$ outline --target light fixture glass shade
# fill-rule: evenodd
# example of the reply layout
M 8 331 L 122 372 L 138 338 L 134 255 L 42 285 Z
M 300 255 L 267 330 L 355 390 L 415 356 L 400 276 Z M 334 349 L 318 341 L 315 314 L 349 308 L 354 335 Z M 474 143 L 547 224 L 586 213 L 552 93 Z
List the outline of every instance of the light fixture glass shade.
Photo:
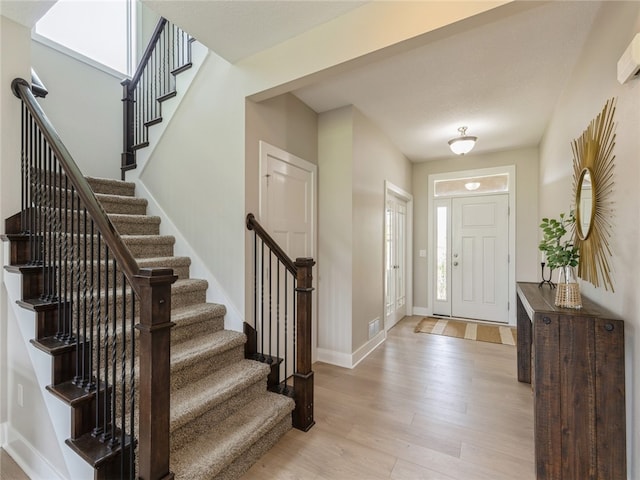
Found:
M 464 184 L 466 190 L 472 191 L 477 190 L 480 186 L 481 185 L 480 182 L 468 182 Z
M 478 137 L 466 135 L 467 127 L 461 127 L 457 129 L 460 132 L 461 136 L 450 140 L 448 143 L 452 152 L 458 155 L 463 155 L 471 151 L 474 147 Z

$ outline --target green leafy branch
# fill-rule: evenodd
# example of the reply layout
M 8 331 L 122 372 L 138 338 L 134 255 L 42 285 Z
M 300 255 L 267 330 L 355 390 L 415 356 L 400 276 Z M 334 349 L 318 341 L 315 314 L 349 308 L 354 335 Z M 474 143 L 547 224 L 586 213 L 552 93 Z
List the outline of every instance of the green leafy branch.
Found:
M 546 264 L 552 269 L 566 266 L 570 266 L 574 267 L 578 265 L 579 255 L 579 248 L 573 244 L 574 235 L 573 230 L 575 226 L 575 216 L 573 211 L 567 216 L 563 213 L 559 214 L 559 219 L 555 219 L 543 218 L 540 227 L 543 231 L 543 238 L 538 247 L 540 251 L 544 252 L 546 256 Z M 570 231 L 571 233 L 567 236 Z

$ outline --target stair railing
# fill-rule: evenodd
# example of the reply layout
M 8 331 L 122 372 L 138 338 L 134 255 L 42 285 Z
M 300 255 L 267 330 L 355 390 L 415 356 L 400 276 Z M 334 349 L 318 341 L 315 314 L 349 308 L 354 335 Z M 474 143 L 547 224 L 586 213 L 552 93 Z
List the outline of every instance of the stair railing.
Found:
M 246 219 L 247 228 L 254 231 L 254 308 L 253 325 L 245 325 L 245 332 L 248 338 L 246 353 L 247 357 L 269 364 L 272 368 L 267 382 L 270 390 L 293 397 L 296 405 L 292 415 L 293 427 L 307 432 L 314 424 L 313 402 L 314 398 L 314 386 L 312 366 L 312 271 L 315 261 L 311 258 L 297 258 L 294 262 L 261 225 L 250 212 Z
M 25 241 L 21 252 L 12 252 L 11 259 L 36 272 L 42 295 L 22 300 L 37 312 L 49 312 L 47 322 L 54 321 L 43 328 L 52 335 L 34 340 L 35 345 L 62 359 L 54 367 L 52 385 L 47 388 L 74 408 L 71 437 L 66 443 L 97 469 L 96 478 L 137 478 L 151 480 L 171 478 L 169 468 L 169 439 L 170 331 L 171 285 L 176 279 L 171 269 L 140 269 L 134 258 L 35 98 L 27 81 L 16 78 L 12 83 L 12 91 L 22 102 L 21 124 L 22 136 L 21 168 L 22 172 L 21 212 L 6 223 L 21 229 Z
M 163 101 L 176 95 L 175 88 L 175 76 L 191 66 L 191 44 L 195 39 L 176 25 L 162 17 L 157 24 L 146 49 L 132 78 L 123 80 L 123 151 L 121 161 L 123 180 L 125 171 L 136 168 L 135 150 L 148 146 L 148 127 L 162 121 L 161 105 Z

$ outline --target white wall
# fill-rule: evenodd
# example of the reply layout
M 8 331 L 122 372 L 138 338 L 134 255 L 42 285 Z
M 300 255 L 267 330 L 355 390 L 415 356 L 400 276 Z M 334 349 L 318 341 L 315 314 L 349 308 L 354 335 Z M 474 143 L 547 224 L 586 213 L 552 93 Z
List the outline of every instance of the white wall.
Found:
M 49 92 L 46 98 L 38 100 L 40 104 L 75 161 L 85 175 L 120 179 L 120 155 L 122 151 L 122 89 L 120 82 L 123 78 L 114 76 L 34 40 L 32 46 L 32 57 L 33 67 Z
M 19 121 L 21 108 L 20 103 L 10 90 L 12 80 L 17 77 L 28 79 L 30 74 L 30 33 L 29 29 L 10 20 L 0 15 L 0 44 L 2 48 L 0 59 L 0 213 L 2 220 L 20 211 L 20 126 Z M 7 291 L 0 275 L 0 357 L 0 444 L 4 443 L 3 434 L 5 425 L 8 420 L 8 399 L 13 389 L 7 382 L 11 370 L 8 352 L 7 329 L 8 308 Z M 0 266 L 4 265 L 4 248 L 0 248 Z M 0 225 L 0 231 L 4 232 L 4 221 Z M 11 44 L 11 48 L 5 47 Z
M 430 209 L 428 194 L 428 175 L 492 167 L 516 165 L 516 281 L 536 281 L 539 276 L 539 255 L 537 250 L 539 217 L 537 210 L 538 198 L 537 180 L 538 176 L 538 148 L 530 148 L 479 155 L 474 154 L 415 164 L 413 170 L 414 219 L 414 306 L 423 309 L 432 308 L 428 303 L 428 289 L 431 288 L 427 273 L 427 258 L 418 256 L 419 250 L 427 250 L 428 241 L 427 220 Z
M 638 286 L 640 282 L 640 231 L 638 226 L 640 222 L 640 164 L 640 79 L 636 78 L 621 86 L 616 80 L 616 63 L 633 37 L 640 31 L 640 2 L 605 2 L 589 36 L 575 70 L 559 101 L 540 148 L 540 216 L 557 216 L 558 212 L 570 210 L 572 202 L 572 157 L 570 142 L 581 135 L 590 122 L 601 110 L 607 99 L 617 96 L 615 162 L 615 184 L 611 197 L 614 207 L 610 243 L 612 252 L 611 263 L 615 292 L 607 292 L 603 288 L 597 289 L 585 282 L 581 283 L 582 293 L 625 319 L 627 417 L 627 456 L 629 479 L 640 479 L 640 382 L 639 378 L 640 346 L 640 302 L 638 298 Z

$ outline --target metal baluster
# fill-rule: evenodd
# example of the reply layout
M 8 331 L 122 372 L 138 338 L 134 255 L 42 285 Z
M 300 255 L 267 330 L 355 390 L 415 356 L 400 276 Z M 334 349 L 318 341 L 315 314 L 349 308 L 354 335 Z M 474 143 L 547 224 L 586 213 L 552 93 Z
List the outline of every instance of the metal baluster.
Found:
M 80 286 L 81 281 L 80 262 L 80 229 L 80 200 L 74 198 L 72 205 L 72 230 L 77 227 L 75 233 L 76 238 L 75 247 L 73 254 L 72 262 L 75 280 L 72 284 L 72 296 L 75 288 L 75 303 L 73 311 L 73 315 L 75 318 L 75 329 L 77 341 L 75 354 L 76 358 L 76 370 L 73 382 L 75 386 L 81 386 L 82 380 L 82 376 L 80 375 L 82 364 L 81 365 L 82 344 L 86 339 L 81 335 L 80 316 L 81 318 Z
M 135 444 L 134 439 L 136 438 L 135 425 L 135 413 L 136 409 L 135 394 L 136 390 L 135 379 L 136 347 L 135 336 L 135 301 L 136 295 L 131 288 L 131 297 L 132 301 L 131 306 L 131 310 L 130 329 L 131 333 L 130 368 L 130 433 L 129 476 L 131 479 L 135 478 Z
M 122 298 L 121 319 L 122 331 L 121 335 L 122 339 L 121 356 L 121 369 L 120 386 L 121 390 L 120 407 L 120 420 L 121 424 L 120 429 L 120 445 L 124 452 L 125 443 L 126 423 L 125 407 L 126 403 L 126 377 L 127 335 L 126 323 L 127 317 L 127 312 L 126 279 L 124 273 L 121 273 L 121 280 L 122 284 L 121 291 Z M 121 461 L 124 461 L 124 455 L 121 456 Z
M 265 357 L 264 356 L 265 349 L 264 348 L 264 294 L 265 287 L 264 268 L 264 240 L 262 240 L 261 245 L 262 249 L 261 250 L 261 304 L 260 326 L 261 344 L 260 353 L 260 361 L 264 361 Z
M 272 277 L 273 255 L 273 251 L 269 248 L 269 329 L 268 342 L 269 356 L 268 363 L 271 364 L 273 360 L 272 351 L 273 336 L 272 317 L 272 294 L 273 288 Z
M 98 297 L 96 321 L 96 394 L 95 417 L 95 426 L 92 432 L 93 437 L 97 437 L 103 433 L 104 429 L 100 420 L 101 410 L 101 402 L 104 402 L 104 396 L 106 391 L 103 385 L 101 372 L 102 364 L 102 341 L 101 332 L 102 312 L 101 305 L 102 299 L 101 295 L 102 289 L 102 271 L 101 267 L 102 263 L 101 258 L 101 234 L 98 230 L 97 237 L 97 287 Z M 107 272 L 105 276 L 108 280 L 108 262 L 105 264 Z
M 82 386 L 86 387 L 88 383 L 88 375 L 87 371 L 88 367 L 88 356 L 91 356 L 90 345 L 91 340 L 89 335 L 87 333 L 87 313 L 88 309 L 87 300 L 87 293 L 88 281 L 87 276 L 88 268 L 87 264 L 88 260 L 87 243 L 88 243 L 87 230 L 87 212 L 86 208 L 83 208 L 82 216 L 83 220 L 83 258 L 81 278 L 82 296 L 83 303 L 82 306 L 82 325 L 83 335 L 82 349 L 83 353 L 82 358 Z
M 282 262 L 278 259 L 276 264 L 277 266 L 277 271 L 276 280 L 277 284 L 276 293 L 277 291 L 276 300 L 276 352 L 276 362 L 279 362 L 280 356 L 280 336 L 281 332 L 280 327 L 280 302 L 281 304 L 280 295 L 280 276 L 281 264 Z M 280 366 L 278 363 L 278 383 L 280 383 Z
M 116 428 L 115 422 L 117 417 L 115 390 L 116 390 L 117 366 L 116 336 L 117 328 L 117 264 L 115 258 L 113 261 L 113 276 L 112 315 L 113 319 L 112 323 L 111 344 L 111 363 L 112 374 L 111 376 L 113 385 L 110 386 L 113 393 L 110 397 L 111 416 L 109 420 L 110 430 L 108 438 L 109 438 L 109 446 L 114 447 L 118 444 L 119 440 L 116 434 L 115 428 Z
M 32 265 L 37 265 L 38 234 L 37 231 L 37 214 L 36 195 L 35 190 L 37 162 L 35 157 L 34 136 L 34 127 L 35 123 L 33 117 L 29 114 L 28 137 L 29 163 L 29 175 L 30 209 L 29 216 L 30 246 L 29 263 Z
M 257 329 L 257 315 L 258 301 L 257 278 L 257 235 L 254 229 L 254 266 L 253 270 L 254 274 L 254 310 L 253 323 L 254 329 Z
M 287 394 L 287 389 L 288 367 L 287 368 L 288 362 L 288 290 L 289 292 L 288 284 L 288 280 L 290 273 L 287 269 L 285 277 L 285 302 L 284 325 L 285 342 L 284 351 L 284 386 L 283 393 Z
M 70 278 L 68 270 L 69 266 L 69 247 L 70 235 L 69 226 L 69 196 L 74 194 L 73 190 L 69 190 L 67 174 L 64 174 L 64 193 L 63 226 L 63 230 L 64 244 L 62 257 L 64 264 L 63 299 L 62 305 L 63 307 L 63 320 L 64 318 L 63 328 L 58 338 L 63 341 L 68 342 L 72 336 L 71 333 L 71 327 L 69 323 L 71 319 L 71 314 L 69 296 L 69 284 Z
M 25 144 L 26 139 L 25 136 L 27 132 L 27 119 L 28 117 L 25 104 L 22 102 L 21 117 L 21 176 L 22 182 L 21 189 L 22 187 L 21 196 L 21 223 L 20 227 L 21 233 L 25 233 L 27 229 L 28 187 L 27 158 Z
M 90 218 L 90 259 L 89 257 L 90 265 L 90 285 L 89 292 L 90 296 L 89 305 L 89 339 L 88 343 L 89 347 L 89 353 L 87 361 L 88 365 L 87 369 L 88 373 L 86 388 L 87 391 L 91 391 L 96 388 L 96 384 L 94 381 L 93 369 L 94 345 L 94 326 L 96 301 L 100 301 L 95 297 L 99 297 L 99 291 L 95 292 L 95 285 L 96 281 L 94 268 L 96 259 L 94 247 L 94 221 Z M 86 247 L 86 239 L 85 241 L 85 249 Z M 86 224 L 86 217 L 85 219 L 85 226 Z

